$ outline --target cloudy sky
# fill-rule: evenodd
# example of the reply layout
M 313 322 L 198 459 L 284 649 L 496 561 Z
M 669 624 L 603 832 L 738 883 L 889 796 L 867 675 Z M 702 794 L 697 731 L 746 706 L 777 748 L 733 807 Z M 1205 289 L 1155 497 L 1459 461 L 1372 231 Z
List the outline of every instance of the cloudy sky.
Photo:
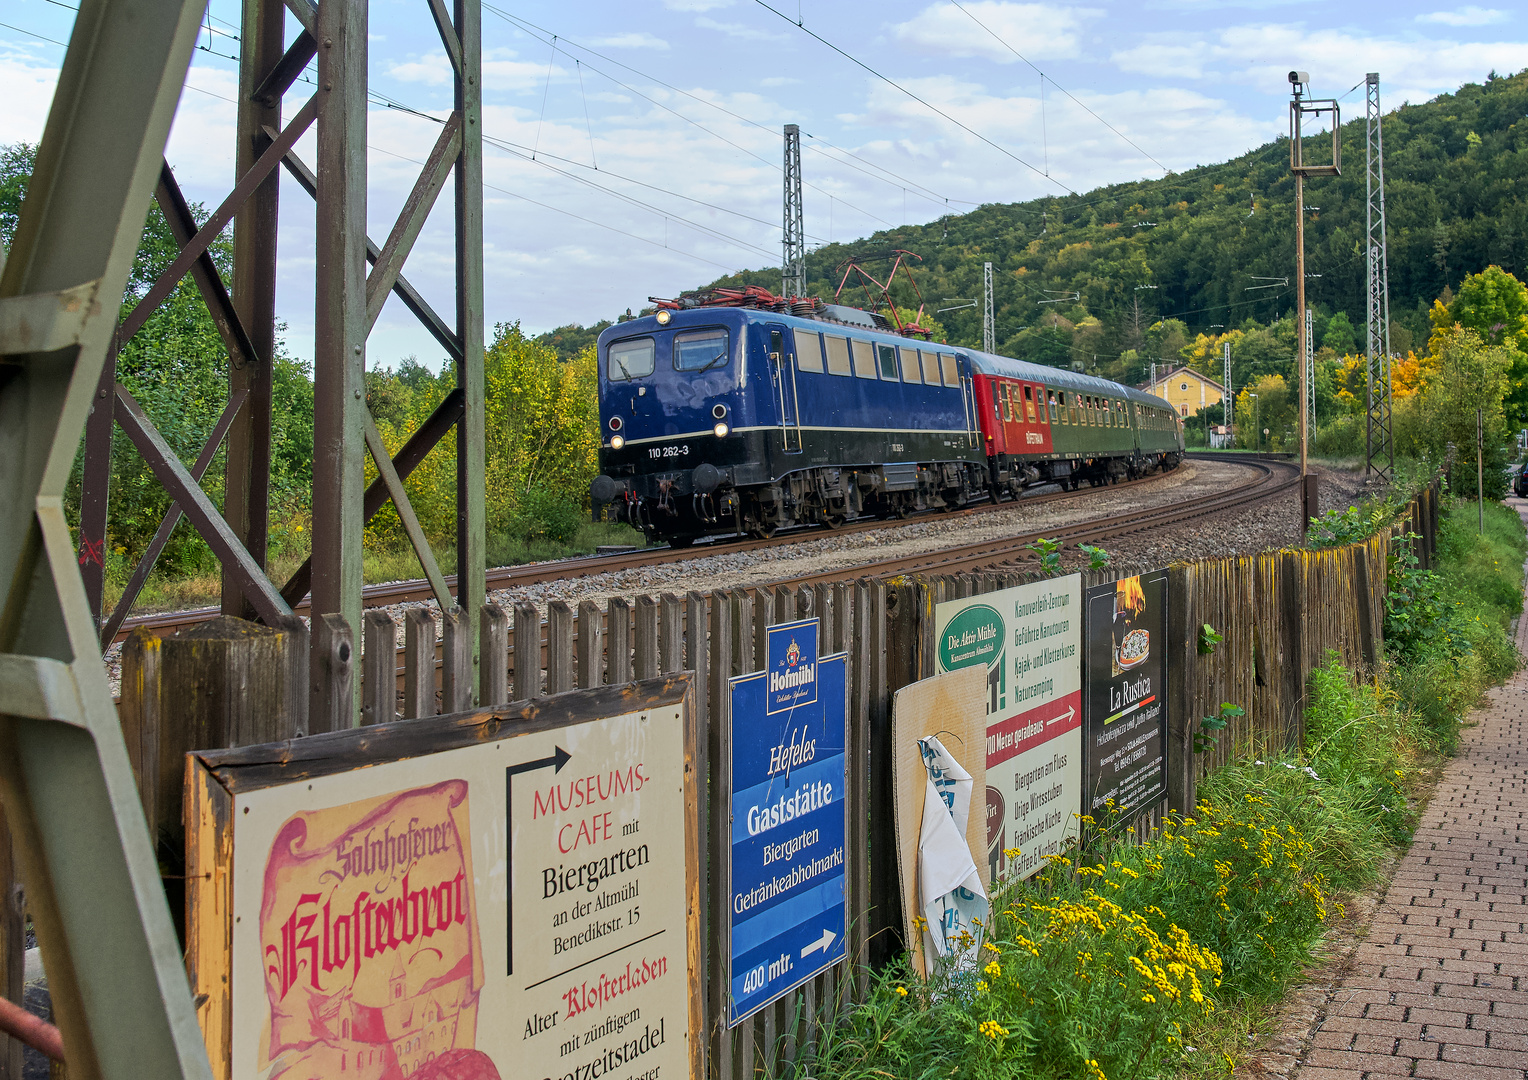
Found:
M 813 246 L 973 208 L 1179 170 L 1237 155 L 1285 130 L 1288 69 L 1309 70 L 1318 96 L 1338 96 L 1353 116 L 1362 110 L 1364 72 L 1379 71 L 1386 109 L 1528 65 L 1528 17 L 1513 5 L 1444 7 L 1421 0 L 1334 5 L 1298 0 L 1151 0 L 1090 6 L 971 0 L 887 0 L 874 4 L 794 0 L 494 1 L 484 5 L 484 57 L 487 310 L 489 323 L 519 321 L 530 332 L 607 317 L 741 268 L 779 264 L 782 124 L 803 128 L 806 232 Z M 440 127 L 386 102 L 442 117 L 450 105 L 448 67 L 423 0 L 372 0 L 369 231 L 381 243 Z M 189 197 L 214 207 L 232 184 L 239 6 L 234 0 L 212 0 L 166 153 Z M 74 13 L 67 0 L 7 0 L 0 12 L 0 82 L 12 104 L 0 113 L 0 144 L 39 139 Z M 311 200 L 283 176 L 279 310 L 293 354 L 311 356 L 313 236 Z M 450 185 L 404 270 L 439 311 L 452 311 Z M 372 331 L 368 362 L 385 365 L 412 354 L 435 367 L 441 351 L 393 299 Z M 289 116 L 313 89 L 300 81 L 286 100 Z M 312 161 L 312 133 L 298 147 Z

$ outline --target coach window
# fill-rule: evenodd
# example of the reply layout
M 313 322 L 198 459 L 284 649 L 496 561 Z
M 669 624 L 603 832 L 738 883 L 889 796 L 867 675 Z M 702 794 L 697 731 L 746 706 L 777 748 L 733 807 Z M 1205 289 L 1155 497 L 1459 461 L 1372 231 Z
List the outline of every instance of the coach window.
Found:
M 877 379 L 876 365 L 874 355 L 874 346 L 870 342 L 859 339 L 850 339 L 850 345 L 852 351 L 854 374 L 862 378 Z
M 1013 419 L 1009 386 L 1006 384 L 999 384 L 999 393 L 1002 405 L 1003 420 L 1010 423 Z
M 1026 419 L 1030 423 L 1035 423 L 1037 418 L 1035 406 L 1033 398 L 1033 386 L 1026 385 L 1024 388 L 1024 394 Z
M 878 343 L 875 346 L 879 362 L 881 379 L 891 381 L 898 381 L 898 365 L 896 349 L 893 345 Z
M 902 376 L 903 382 L 916 383 L 921 383 L 922 379 L 917 349 L 903 346 L 899 348 Z
M 698 372 L 726 365 L 728 359 L 729 343 L 727 329 L 716 328 L 682 333 L 675 335 L 673 349 L 673 362 L 676 370 Z M 771 348 L 775 347 L 775 338 L 780 335 L 774 334 L 771 340 Z
M 610 381 L 622 381 L 640 378 L 653 373 L 655 364 L 655 344 L 652 338 L 636 338 L 614 342 L 608 347 L 607 373 Z
M 957 360 L 955 354 L 940 354 L 940 361 L 943 384 L 948 387 L 954 387 L 959 385 L 959 378 Z
M 822 373 L 824 366 L 821 338 L 818 332 L 796 328 L 794 332 L 798 368 L 802 371 Z
M 1047 391 L 1048 402 L 1049 422 L 1054 425 L 1057 422 L 1058 414 L 1057 394 L 1053 391 Z
M 824 335 L 826 349 L 828 370 L 831 374 L 846 376 L 852 374 L 849 352 L 849 343 L 845 338 L 832 335 Z

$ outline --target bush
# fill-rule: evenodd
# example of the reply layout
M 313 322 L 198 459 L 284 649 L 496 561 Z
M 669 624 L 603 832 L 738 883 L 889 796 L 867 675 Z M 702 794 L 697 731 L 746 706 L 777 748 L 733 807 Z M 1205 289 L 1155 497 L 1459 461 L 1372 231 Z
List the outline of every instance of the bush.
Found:
M 544 540 L 559 544 L 569 544 L 575 539 L 585 519 L 580 505 L 566 494 L 542 488 L 531 488 L 521 498 L 512 517 L 510 531 L 528 542 Z

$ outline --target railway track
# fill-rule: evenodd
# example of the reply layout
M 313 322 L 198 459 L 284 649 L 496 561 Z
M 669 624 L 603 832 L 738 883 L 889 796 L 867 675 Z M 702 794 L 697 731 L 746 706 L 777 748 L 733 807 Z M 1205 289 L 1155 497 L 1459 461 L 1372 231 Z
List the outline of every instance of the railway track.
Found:
M 487 573 L 487 589 L 494 590 L 620 571 L 721 554 L 732 554 L 890 528 L 934 517 L 933 512 L 908 519 L 870 520 L 853 522 L 832 530 L 812 526 L 781 533 L 770 539 L 723 539 L 701 542 L 683 550 L 662 547 L 490 569 Z M 134 630 L 143 627 L 163 637 L 219 616 L 219 608 L 209 607 L 135 616 L 125 620 L 114 641 L 121 642 Z M 434 598 L 427 581 L 415 580 L 369 585 L 363 591 L 363 604 L 370 608 Z M 940 520 L 991 513 L 1021 505 L 1038 505 L 1089 498 L 1097 489 L 1085 488 L 1074 491 L 1058 491 L 1033 495 L 1012 503 L 984 504 L 937 515 Z M 1248 455 L 1195 454 L 1194 459 L 1227 460 L 1262 466 L 1263 462 L 1248 462 Z M 1151 484 L 1158 476 L 1113 485 L 1113 490 Z M 306 598 L 295 610 L 300 615 L 310 614 Z M 1040 534 L 1031 534 L 1018 545 L 1020 549 Z M 446 576 L 447 587 L 455 587 L 455 575 Z M 874 572 L 908 572 L 913 568 Z M 837 578 L 815 578 L 811 580 L 833 580 Z
M 989 540 L 910 556 L 870 561 L 838 569 L 760 583 L 750 588 L 767 589 L 783 584 L 812 585 L 912 573 L 961 573 L 995 569 L 1033 559 L 1029 545 L 1042 536 L 1073 544 L 1126 536 L 1248 506 L 1298 488 L 1298 466 L 1288 461 L 1231 454 L 1204 454 L 1198 459 L 1229 461 L 1246 465 L 1255 473 L 1249 480 L 1210 495 L 1163 506 L 1146 508 L 1015 535 L 996 541 Z M 503 569 L 490 576 L 490 588 L 502 588 L 506 579 L 517 584 L 605 572 L 625 567 L 676 561 L 712 553 L 751 550 L 770 542 L 742 541 L 693 547 L 682 552 L 664 549 Z M 420 581 L 372 587 L 367 596 L 367 606 L 383 606 L 403 600 L 430 598 L 428 587 Z M 827 533 L 819 529 L 792 535 L 779 542 L 800 542 L 828 535 L 886 527 L 887 523 L 868 522 Z M 216 608 L 174 613 L 182 627 L 217 616 Z M 540 667 L 546 667 L 546 622 L 543 616 L 538 639 Z M 397 649 L 396 676 L 400 695 L 404 684 L 404 648 Z M 1032 501 L 1059 501 L 1085 494 L 1067 492 L 1033 497 Z M 574 574 L 556 573 L 570 563 L 600 566 Z M 990 507 L 979 507 L 957 513 L 973 514 L 1011 507 L 1012 502 Z M 442 643 L 436 642 L 437 691 L 442 663 Z M 515 655 L 514 630 L 510 628 L 510 657 Z M 174 626 L 166 617 L 161 626 Z M 629 558 L 646 554 L 647 560 Z

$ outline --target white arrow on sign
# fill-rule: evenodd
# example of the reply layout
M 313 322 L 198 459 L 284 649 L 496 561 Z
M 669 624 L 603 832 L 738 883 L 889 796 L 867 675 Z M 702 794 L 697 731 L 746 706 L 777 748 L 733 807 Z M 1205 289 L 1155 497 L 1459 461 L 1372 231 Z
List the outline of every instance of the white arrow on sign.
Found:
M 1047 726 L 1056 723 L 1066 721 L 1070 721 L 1075 714 L 1075 709 L 1069 705 L 1068 709 L 1066 713 L 1046 721 Z
M 814 951 L 821 951 L 825 954 L 837 936 L 834 932 L 825 928 L 821 937 L 801 950 L 800 955 L 803 959 Z

